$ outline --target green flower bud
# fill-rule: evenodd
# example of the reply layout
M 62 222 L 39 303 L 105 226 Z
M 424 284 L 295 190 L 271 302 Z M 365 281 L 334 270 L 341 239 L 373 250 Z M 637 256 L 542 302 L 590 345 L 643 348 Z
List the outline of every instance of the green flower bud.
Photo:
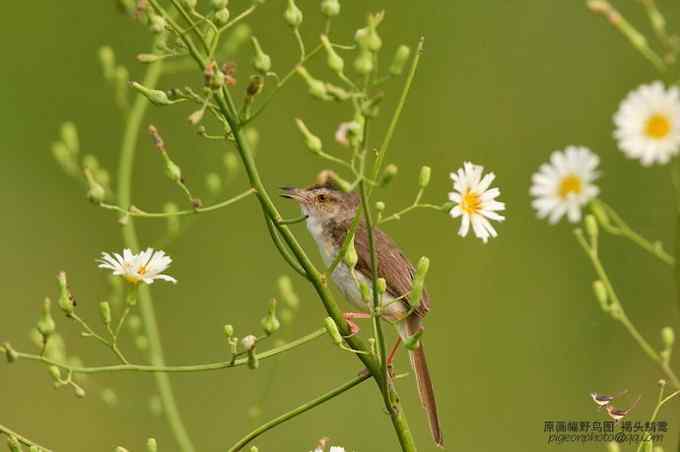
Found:
M 334 320 L 330 317 L 326 317 L 324 320 L 324 325 L 328 333 L 332 339 L 335 344 L 339 346 L 343 343 L 343 339 L 341 335 L 337 325 Z
M 353 66 L 358 75 L 364 76 L 368 75 L 373 71 L 374 65 L 373 57 L 371 53 L 367 51 L 360 51 L 357 57 L 354 62 Z
M 340 101 L 345 101 L 351 98 L 352 94 L 346 90 L 338 86 L 326 82 L 325 87 L 329 98 L 333 100 Z
M 115 61 L 115 55 L 113 49 L 109 46 L 103 46 L 99 48 L 98 54 L 100 63 L 104 76 L 108 81 L 114 77 L 116 64 Z
M 316 98 L 323 100 L 329 100 L 333 99 L 329 95 L 325 83 L 312 77 L 306 69 L 302 66 L 298 66 L 296 69 L 297 73 L 304 79 L 308 87 L 309 94 Z
M 227 7 L 229 2 L 228 0 L 211 0 L 211 6 L 214 10 L 218 10 L 223 9 Z
M 252 35 L 251 40 L 255 51 L 255 55 L 252 61 L 253 67 L 259 72 L 265 75 L 271 70 L 272 65 L 270 56 L 264 53 L 256 37 Z
M 455 205 L 456 204 L 452 201 L 448 201 L 444 203 L 439 207 L 439 208 L 446 213 L 448 213 Z
M 154 14 L 150 16 L 149 23 L 150 28 L 153 33 L 162 33 L 165 29 L 167 25 L 166 21 L 163 17 Z
M 620 448 L 618 443 L 614 441 L 611 441 L 607 443 L 607 448 L 608 452 L 620 452 Z
M 252 446 L 250 449 L 250 452 L 259 452 L 259 450 L 256 446 Z
M 410 350 L 414 350 L 420 347 L 420 339 L 423 334 L 424 330 L 422 327 L 412 335 L 406 337 L 403 341 L 406 348 Z
M 358 255 L 355 246 L 355 235 L 350 240 L 347 249 L 343 258 L 344 263 L 351 269 L 355 268 L 358 261 Z
M 87 395 L 86 394 L 85 390 L 81 387 L 77 385 L 74 384 L 74 394 L 79 398 L 83 398 Z
M 280 317 L 282 322 L 286 325 L 290 325 L 292 322 L 295 316 L 294 312 L 289 308 L 285 307 L 281 309 Z
M 423 256 L 419 260 L 416 268 L 416 272 L 414 278 L 410 298 L 410 304 L 414 307 L 418 307 L 421 303 L 424 286 L 425 278 L 429 269 L 430 262 L 428 258 Z
M 148 438 L 147 443 L 147 452 L 156 452 L 158 451 L 157 442 L 154 438 Z
M 174 182 L 182 182 L 182 172 L 180 167 L 174 162 L 170 159 L 166 152 L 162 152 L 165 160 L 165 171 L 168 178 Z
M 291 280 L 287 275 L 283 275 L 278 278 L 277 284 L 280 295 L 283 300 L 290 308 L 295 309 L 299 308 L 300 301 L 298 296 L 295 292 Z
M 669 326 L 667 326 L 661 329 L 661 336 L 664 347 L 668 349 L 672 348 L 674 343 L 675 337 L 673 328 Z
M 209 193 L 214 196 L 218 195 L 222 192 L 223 186 L 222 180 L 217 173 L 211 172 L 206 175 L 206 187 Z
M 2 346 L 4 348 L 5 354 L 6 359 L 8 363 L 12 363 L 16 361 L 19 357 L 18 354 L 13 348 L 9 342 L 4 342 Z
M 268 315 L 261 320 L 261 324 L 266 334 L 270 335 L 277 331 L 280 327 L 280 322 L 277 317 L 276 312 L 276 299 L 272 299 L 269 308 Z
M 118 397 L 116 393 L 113 389 L 109 388 L 104 388 L 101 392 L 100 396 L 103 402 L 110 407 L 114 407 L 118 405 Z
M 215 22 L 217 25 L 222 26 L 226 25 L 229 22 L 230 14 L 229 10 L 226 8 L 222 8 L 215 12 L 215 17 L 214 15 Z
M 355 40 L 362 50 L 368 50 L 372 52 L 377 52 L 382 46 L 382 40 L 377 32 L 377 27 L 383 19 L 383 13 L 375 15 L 370 15 L 368 19 L 368 26 L 358 30 L 355 34 Z
M 290 27 L 295 28 L 299 27 L 303 20 L 303 16 L 302 12 L 295 3 L 295 0 L 288 0 L 288 6 L 284 13 L 284 18 Z
M 431 174 L 431 168 L 428 166 L 423 166 L 421 169 L 419 177 L 419 187 L 421 188 L 425 188 L 429 185 Z
M 115 452 L 130 452 L 127 449 L 121 446 L 117 446 L 119 447 L 116 447 Z
M 339 15 L 341 8 L 340 4 L 338 0 L 322 0 L 321 5 L 321 10 L 322 14 L 330 18 Z
M 411 51 L 409 47 L 404 45 L 400 45 L 397 49 L 388 70 L 389 74 L 396 76 L 401 75 L 403 71 L 405 66 L 409 59 Z
M 102 320 L 105 325 L 110 325 L 112 320 L 112 314 L 110 304 L 106 301 L 104 301 L 99 303 L 99 307 L 100 313 Z
M 359 285 L 360 292 L 362 297 L 363 301 L 367 303 L 372 303 L 372 292 L 368 285 L 364 282 L 360 282 Z
M 378 212 L 382 212 L 385 210 L 386 206 L 384 202 L 380 201 L 378 201 L 377 203 L 376 201 L 375 207 Z
M 67 280 L 65 272 L 60 272 L 57 276 L 59 286 L 60 290 L 60 296 L 58 302 L 59 306 L 62 310 L 67 316 L 74 312 L 75 306 L 75 302 L 73 297 L 68 288 L 67 284 Z
M 77 154 L 79 151 L 79 140 L 77 130 L 75 124 L 71 122 L 64 122 L 61 127 L 61 138 L 63 142 L 73 154 Z
M 381 293 L 381 295 L 385 293 L 387 289 L 386 281 L 385 278 L 378 278 L 377 281 L 377 288 L 380 295 Z
M 88 184 L 88 188 L 87 197 L 89 201 L 95 204 L 101 204 L 105 200 L 106 196 L 106 191 L 102 185 L 98 183 L 92 173 L 92 170 L 86 166 L 84 172 Z
M 51 314 L 51 301 L 49 298 L 45 298 L 43 305 L 43 311 L 42 315 L 37 324 L 38 330 L 42 336 L 44 342 L 51 335 L 55 332 L 56 326 Z
M 60 382 L 61 380 L 61 371 L 59 367 L 55 366 L 49 366 L 48 371 L 50 375 L 54 380 L 56 382 Z
M 252 31 L 250 26 L 244 23 L 240 23 L 235 26 L 229 36 L 224 41 L 222 48 L 221 54 L 230 57 L 236 54 L 242 45 L 250 38 Z
M 321 41 L 325 49 L 327 56 L 327 64 L 330 69 L 334 72 L 338 74 L 342 74 L 344 67 L 344 61 L 337 53 L 333 48 L 326 34 L 321 36 Z
M 380 184 L 381 186 L 385 186 L 389 184 L 396 176 L 398 172 L 398 168 L 395 164 L 390 164 L 385 167 Z
M 56 142 L 52 144 L 52 154 L 54 158 L 65 173 L 69 175 L 74 176 L 78 174 L 80 170 L 78 165 L 72 153 L 66 146 L 63 142 Z
M 149 347 L 149 342 L 148 338 L 144 335 L 139 335 L 135 337 L 135 345 L 139 350 L 144 351 L 148 349 Z
M 224 154 L 224 159 L 223 159 L 226 170 L 229 175 L 234 175 L 238 171 L 239 167 L 239 159 L 233 151 L 229 151 Z
M 256 344 L 257 338 L 253 335 L 248 335 L 241 339 L 241 346 L 242 346 L 244 350 L 249 351 L 254 349 Z
M 586 230 L 589 235 L 593 240 L 597 239 L 598 235 L 598 226 L 597 221 L 593 215 L 587 214 L 584 220 Z
M 604 311 L 609 311 L 608 298 L 608 293 L 606 288 L 604 284 L 601 280 L 595 280 L 593 283 L 593 290 L 597 300 Z
M 131 85 L 134 89 L 146 97 L 152 104 L 161 106 L 164 105 L 171 105 L 179 101 L 174 101 L 169 98 L 166 92 L 160 90 L 150 89 L 144 86 L 137 82 L 132 82 Z
M 234 329 L 233 325 L 229 324 L 225 324 L 227 325 L 224 325 L 224 332 L 225 336 L 227 339 L 231 338 L 234 334 Z
M 296 119 L 296 124 L 298 128 L 302 134 L 305 142 L 306 147 L 314 153 L 320 153 L 322 150 L 322 143 L 320 139 L 316 136 L 312 134 L 301 119 Z

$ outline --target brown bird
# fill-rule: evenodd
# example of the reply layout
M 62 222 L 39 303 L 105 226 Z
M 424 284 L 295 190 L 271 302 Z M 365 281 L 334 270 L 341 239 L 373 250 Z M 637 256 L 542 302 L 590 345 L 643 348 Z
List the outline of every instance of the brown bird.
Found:
M 385 232 L 375 227 L 373 232 L 378 264 L 378 276 L 386 280 L 386 292 L 382 299 L 381 314 L 384 319 L 394 322 L 398 330 L 399 338 L 388 358 L 389 365 L 400 342 L 422 330 L 422 321 L 430 308 L 430 298 L 427 291 L 423 291 L 421 302 L 415 309 L 411 306 L 409 298 L 415 272 L 414 267 L 400 249 Z M 306 218 L 306 224 L 320 250 L 322 258 L 327 266 L 331 264 L 339 251 L 356 215 L 360 204 L 358 194 L 341 192 L 330 185 L 317 185 L 305 189 L 284 187 L 282 196 L 296 200 Z M 342 260 L 331 275 L 339 289 L 349 301 L 364 312 L 344 314 L 347 320 L 370 316 L 365 313 L 373 308 L 372 304 L 364 301 L 358 283 L 362 282 L 372 289 L 372 271 L 367 228 L 363 218 L 359 223 L 353 240 L 358 258 L 354 273 Z M 420 400 L 426 413 L 434 441 L 438 447 L 443 447 L 443 436 L 438 415 L 434 391 L 423 347 L 421 343 L 409 352 L 410 362 L 415 373 Z

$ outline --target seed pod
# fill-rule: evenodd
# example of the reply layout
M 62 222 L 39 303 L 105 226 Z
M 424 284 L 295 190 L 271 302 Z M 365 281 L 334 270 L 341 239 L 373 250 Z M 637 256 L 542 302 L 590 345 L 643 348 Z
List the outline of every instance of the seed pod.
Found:
M 404 45 L 400 45 L 397 49 L 388 70 L 389 74 L 396 76 L 401 75 L 406 64 L 410 56 L 411 51 L 409 47 Z

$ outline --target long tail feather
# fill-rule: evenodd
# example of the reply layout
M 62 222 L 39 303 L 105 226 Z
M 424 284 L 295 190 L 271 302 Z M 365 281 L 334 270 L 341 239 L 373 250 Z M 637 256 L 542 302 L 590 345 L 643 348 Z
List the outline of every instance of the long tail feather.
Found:
M 409 350 L 409 354 L 410 362 L 415 374 L 418 392 L 421 403 L 426 413 L 434 442 L 439 447 L 444 447 L 443 435 L 438 414 L 434 390 L 427 363 L 422 341 L 416 350 Z M 410 334 L 418 328 L 419 321 L 408 319 L 403 332 L 400 327 L 400 334 L 407 332 Z

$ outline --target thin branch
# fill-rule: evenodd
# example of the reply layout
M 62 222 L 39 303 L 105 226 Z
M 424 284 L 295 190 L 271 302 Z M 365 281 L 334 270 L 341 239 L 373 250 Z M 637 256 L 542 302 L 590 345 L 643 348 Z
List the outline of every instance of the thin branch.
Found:
M 13 431 L 7 427 L 0 424 L 0 433 L 4 434 L 9 437 L 13 437 L 17 439 L 18 442 L 26 446 L 31 447 L 36 447 L 41 452 L 52 452 L 51 449 L 46 448 L 31 440 Z

